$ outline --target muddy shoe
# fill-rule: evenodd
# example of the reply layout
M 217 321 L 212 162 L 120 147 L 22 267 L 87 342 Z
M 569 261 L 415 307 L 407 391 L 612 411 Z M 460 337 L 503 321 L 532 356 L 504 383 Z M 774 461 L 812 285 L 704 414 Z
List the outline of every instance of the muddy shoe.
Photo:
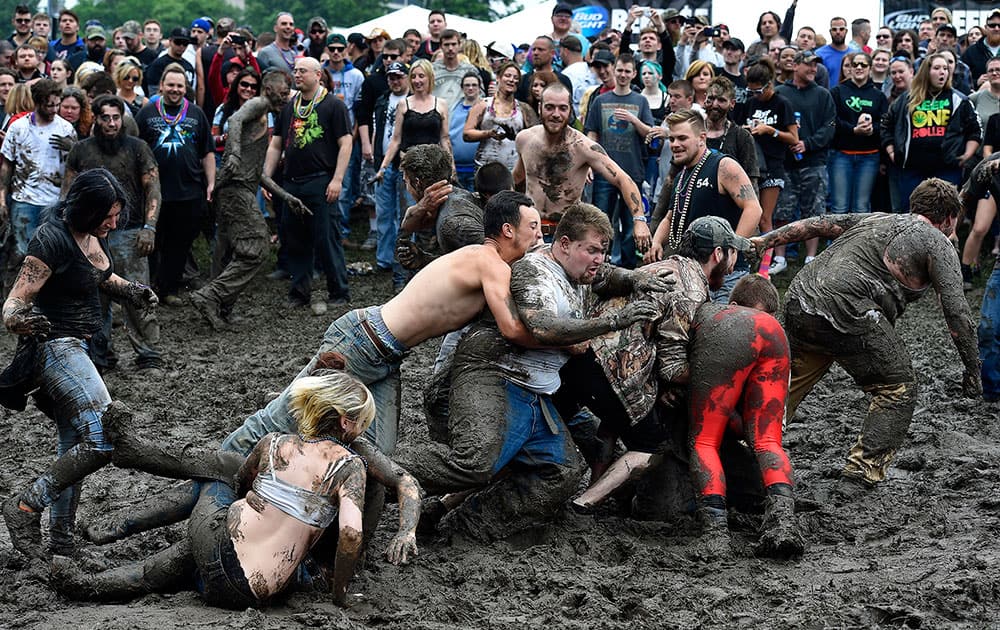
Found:
M 723 508 L 700 506 L 698 512 L 702 526 L 702 534 L 695 547 L 694 555 L 702 559 L 709 560 L 729 558 L 733 556 L 732 542 L 728 524 L 727 511 Z
M 768 496 L 758 544 L 754 550 L 756 555 L 785 559 L 801 556 L 804 551 L 805 544 L 794 513 L 795 506 L 793 497 L 773 495 Z
M 130 409 L 125 403 L 115 400 L 105 410 L 101 417 L 101 422 L 105 436 L 109 441 L 117 447 L 117 443 L 123 438 L 126 437 L 134 432 L 134 415 Z
M 27 511 L 20 508 L 20 499 L 17 495 L 8 499 L 3 505 L 2 511 L 4 520 L 10 536 L 12 544 L 19 552 L 30 558 L 43 558 L 40 524 L 41 512 Z
M 430 497 L 425 499 L 421 503 L 421 513 L 416 530 L 417 534 L 423 537 L 429 537 L 434 536 L 437 532 L 437 526 L 448 510 L 442 500 L 438 497 Z
M 226 322 L 220 317 L 217 303 L 196 291 L 188 295 L 191 304 L 194 308 L 209 325 L 213 331 L 220 331 L 227 327 Z

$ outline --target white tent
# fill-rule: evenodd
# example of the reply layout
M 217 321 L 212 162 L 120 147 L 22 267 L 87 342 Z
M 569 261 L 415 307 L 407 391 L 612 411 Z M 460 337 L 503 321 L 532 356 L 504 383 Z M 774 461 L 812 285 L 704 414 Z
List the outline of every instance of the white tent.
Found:
M 415 28 L 426 36 L 427 30 L 427 18 L 430 10 L 412 5 L 403 8 L 380 17 L 349 27 L 334 27 L 330 30 L 346 35 L 352 32 L 358 32 L 367 36 L 373 29 L 378 28 L 385 29 L 393 38 L 401 38 L 406 29 Z M 469 38 L 475 39 L 485 44 L 482 40 L 491 41 L 491 33 L 493 27 L 490 23 L 448 14 L 447 19 L 448 27 L 458 31 L 466 33 Z
M 552 33 L 551 13 L 557 2 L 556 0 L 546 0 L 546 1 L 505 17 L 495 22 L 491 25 L 489 37 L 479 40 L 484 46 L 491 41 L 496 41 L 494 48 L 509 54 L 513 53 L 512 46 L 524 43 L 531 44 L 534 39 L 540 35 Z

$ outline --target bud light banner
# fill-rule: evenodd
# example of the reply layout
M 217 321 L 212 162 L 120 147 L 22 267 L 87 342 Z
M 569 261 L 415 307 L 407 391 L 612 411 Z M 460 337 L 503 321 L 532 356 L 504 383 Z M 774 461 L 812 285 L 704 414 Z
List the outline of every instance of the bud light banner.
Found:
M 947 8 L 952 14 L 952 23 L 960 35 L 964 33 L 972 26 L 984 24 L 995 3 L 994 0 L 961 0 L 937 2 L 931 2 L 923 0 L 883 0 L 883 6 L 884 24 L 895 30 L 906 29 L 917 31 L 920 23 L 924 20 L 929 19 L 932 10 L 938 7 Z
M 573 21 L 581 26 L 581 33 L 584 37 L 593 38 L 597 36 L 608 26 L 610 19 L 610 15 L 609 10 L 601 6 L 588 6 L 584 7 L 579 7 L 573 10 Z

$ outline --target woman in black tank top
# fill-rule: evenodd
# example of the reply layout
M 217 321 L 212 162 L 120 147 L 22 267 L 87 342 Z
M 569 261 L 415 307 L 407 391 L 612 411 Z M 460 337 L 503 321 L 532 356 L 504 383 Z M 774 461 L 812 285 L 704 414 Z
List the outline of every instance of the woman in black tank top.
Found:
M 421 144 L 438 144 L 451 155 L 452 149 L 449 135 L 447 103 L 433 96 L 434 74 L 432 66 L 427 60 L 419 59 L 413 63 L 409 73 L 411 95 L 402 101 L 397 108 L 393 134 L 377 175 L 379 178 L 390 163 L 398 167 L 400 154 L 409 148 Z

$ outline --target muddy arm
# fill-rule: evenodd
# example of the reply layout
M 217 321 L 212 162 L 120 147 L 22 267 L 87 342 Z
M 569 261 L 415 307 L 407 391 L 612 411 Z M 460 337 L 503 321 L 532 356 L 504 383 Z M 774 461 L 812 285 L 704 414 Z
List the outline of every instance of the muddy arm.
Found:
M 42 314 L 32 312 L 32 306 L 37 295 L 52 273 L 51 269 L 36 257 L 29 255 L 24 259 L 13 287 L 3 306 L 2 312 L 4 324 L 8 330 L 16 334 L 45 336 L 51 328 L 49 320 Z
M 976 327 L 971 314 L 969 305 L 964 294 L 959 260 L 950 241 L 940 237 L 929 246 L 927 261 L 931 283 L 939 294 L 943 312 L 951 336 L 965 368 L 963 387 L 967 396 L 978 396 L 982 390 L 980 379 L 980 365 Z
M 362 519 L 365 489 L 365 474 L 364 465 L 359 459 L 355 458 L 345 464 L 342 471 L 346 477 L 339 486 L 339 534 L 331 588 L 334 602 L 340 606 L 347 607 L 347 587 L 352 577 L 360 555 L 363 537 L 362 532 Z
M 237 475 L 236 482 L 236 496 L 242 498 L 251 490 L 253 482 L 259 473 L 260 460 L 263 452 L 269 448 L 270 442 L 273 436 L 270 434 L 263 437 L 255 446 L 241 467 Z
M 751 239 L 757 251 L 763 251 L 772 247 L 794 242 L 801 242 L 815 237 L 826 238 L 836 238 L 844 232 L 857 224 L 868 215 L 867 214 L 855 214 L 831 215 L 826 215 L 799 220 L 784 226 L 767 234 Z
M 635 291 L 648 291 L 663 292 L 671 290 L 674 284 L 672 270 L 662 270 L 655 275 L 646 272 L 626 269 L 605 263 L 598 272 L 592 287 L 593 292 L 602 298 L 625 296 Z
M 405 564 L 418 553 L 415 534 L 416 527 L 420 517 L 423 492 L 417 480 L 399 465 L 364 439 L 357 439 L 353 445 L 354 450 L 368 461 L 368 474 L 381 484 L 396 491 L 399 504 L 399 530 L 390 542 L 386 552 L 387 560 L 393 564 Z

